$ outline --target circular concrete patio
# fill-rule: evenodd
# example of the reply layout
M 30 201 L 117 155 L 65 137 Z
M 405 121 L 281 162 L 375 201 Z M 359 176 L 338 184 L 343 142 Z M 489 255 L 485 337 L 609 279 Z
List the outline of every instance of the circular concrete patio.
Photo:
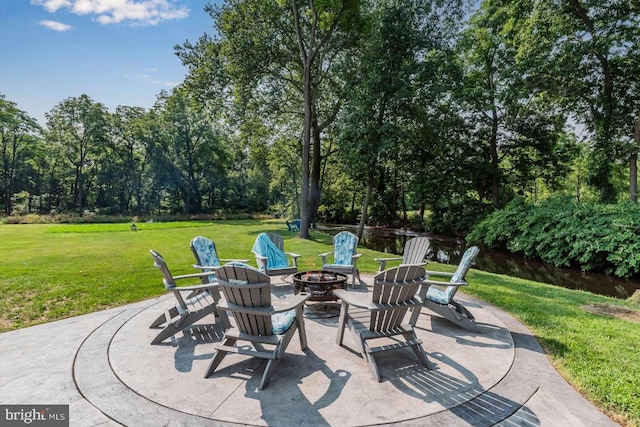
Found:
M 213 376 L 205 379 L 203 375 L 213 355 L 215 343 L 223 337 L 220 326 L 202 323 L 159 345 L 149 345 L 156 332 L 147 326 L 173 301 L 167 296 L 133 306 L 111 317 L 90 333 L 78 348 L 73 363 L 73 374 L 77 388 L 83 398 L 110 420 L 123 425 L 192 425 L 357 426 L 390 424 L 411 425 L 464 425 L 487 426 L 502 422 L 521 425 L 615 425 L 576 393 L 554 372 L 537 343 L 525 328 L 510 316 L 480 301 L 461 295 L 466 305 L 475 315 L 481 330 L 480 334 L 469 332 L 423 310 L 416 329 L 434 369 L 428 370 L 420 365 L 410 349 L 388 352 L 378 359 L 383 382 L 375 381 L 347 332 L 343 347 L 335 343 L 337 317 L 305 320 L 309 348 L 302 352 L 296 335 L 265 390 L 258 390 L 264 361 L 230 354 Z M 275 295 L 292 292 L 288 284 L 273 285 Z M 367 292 L 361 286 L 355 292 Z

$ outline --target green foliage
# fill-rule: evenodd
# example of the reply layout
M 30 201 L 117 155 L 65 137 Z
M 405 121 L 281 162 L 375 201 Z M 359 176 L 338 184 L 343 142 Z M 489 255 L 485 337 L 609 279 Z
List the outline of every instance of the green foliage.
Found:
M 473 228 L 467 237 L 468 242 L 480 242 L 488 247 L 505 249 L 529 257 L 539 258 L 556 266 L 574 266 L 586 271 L 600 271 L 622 277 L 629 277 L 640 274 L 640 206 L 632 203 L 621 203 L 612 205 L 590 204 L 578 204 L 567 198 L 558 197 L 547 200 L 537 205 L 525 203 L 522 199 L 516 199 L 504 208 L 491 214 Z

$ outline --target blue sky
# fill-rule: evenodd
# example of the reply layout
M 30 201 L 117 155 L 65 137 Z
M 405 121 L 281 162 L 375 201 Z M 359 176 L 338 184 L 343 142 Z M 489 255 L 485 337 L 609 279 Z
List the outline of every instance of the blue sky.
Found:
M 212 18 L 202 10 L 209 0 L 0 0 L 0 93 L 44 125 L 46 112 L 65 99 L 87 93 L 94 101 L 103 103 L 112 113 L 118 105 L 151 107 L 162 89 L 169 90 L 184 79 L 186 69 L 174 53 L 174 46 L 188 40 L 195 42 L 203 33 L 213 33 Z

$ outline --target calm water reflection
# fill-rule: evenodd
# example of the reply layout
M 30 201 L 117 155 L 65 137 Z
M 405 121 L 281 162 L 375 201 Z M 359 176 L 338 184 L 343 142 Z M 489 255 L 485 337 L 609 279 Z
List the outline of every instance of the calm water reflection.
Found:
M 535 260 L 528 259 L 508 253 L 481 250 L 474 267 L 480 270 L 517 277 L 560 286 L 572 289 L 580 289 L 594 293 L 622 298 L 630 296 L 635 290 L 640 289 L 640 280 L 626 280 L 602 274 L 592 273 L 584 273 L 576 269 L 560 268 Z M 369 249 L 392 254 L 401 254 L 406 240 L 416 236 L 426 236 L 430 238 L 431 248 L 429 259 L 448 264 L 457 264 L 466 247 L 465 241 L 460 239 L 448 238 L 404 230 L 385 229 L 366 227 L 360 243 Z M 356 233 L 358 226 L 318 224 L 317 230 L 333 235 L 344 229 Z

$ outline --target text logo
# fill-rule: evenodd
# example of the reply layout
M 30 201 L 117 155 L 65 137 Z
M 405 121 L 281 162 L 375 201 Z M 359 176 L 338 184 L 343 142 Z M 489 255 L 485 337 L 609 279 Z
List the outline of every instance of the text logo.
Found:
M 69 405 L 0 405 L 0 425 L 9 427 L 18 426 L 57 427 L 69 427 Z

